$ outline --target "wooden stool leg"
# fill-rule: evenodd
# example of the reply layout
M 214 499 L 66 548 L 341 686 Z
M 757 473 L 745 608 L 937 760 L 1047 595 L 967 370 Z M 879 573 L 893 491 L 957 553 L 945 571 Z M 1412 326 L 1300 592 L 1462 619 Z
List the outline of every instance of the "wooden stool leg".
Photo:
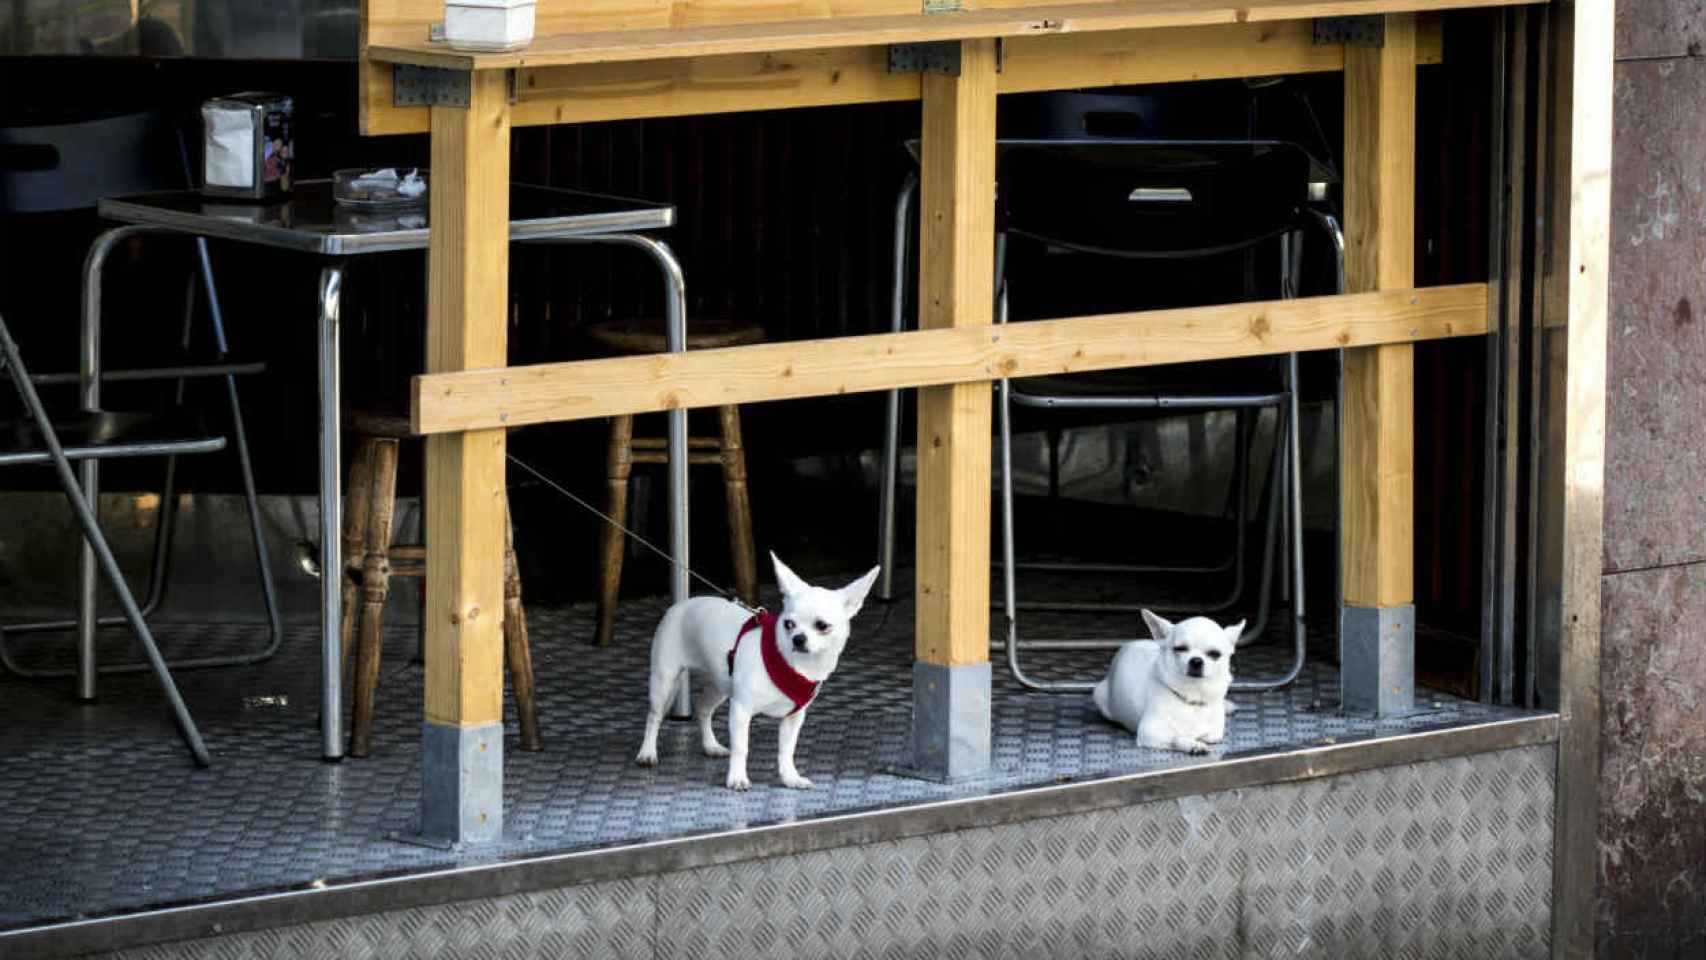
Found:
M 506 657 L 519 720 L 521 750 L 538 751 L 543 749 L 535 698 L 534 675 L 525 615 L 521 600 L 521 582 L 513 541 L 513 520 L 506 507 L 504 570 L 504 616 L 503 629 L 506 647 Z
M 345 686 L 349 684 L 353 667 L 351 656 L 356 627 L 360 619 L 358 603 L 369 504 L 372 493 L 373 440 L 363 437 L 356 441 L 347 481 L 342 533 L 343 580 L 340 629 L 342 674 Z
M 614 524 L 605 523 L 601 533 L 600 580 L 595 641 L 598 646 L 608 645 L 611 640 L 623 559 L 624 533 Z M 607 514 L 619 524 L 626 523 L 628 483 L 632 467 L 632 442 L 633 420 L 632 416 L 619 416 L 612 419 L 608 453 L 608 483 Z
M 389 562 L 396 484 L 398 442 L 393 439 L 380 439 L 373 443 L 373 491 L 368 510 L 365 554 L 362 576 L 362 609 L 358 645 L 358 656 L 350 753 L 353 758 L 368 756 L 375 711 L 375 701 L 383 643 L 383 613 L 389 590 L 390 568 Z
M 756 561 L 747 477 L 738 406 L 730 405 L 720 407 L 722 467 L 724 475 L 731 559 L 737 591 L 744 602 L 752 606 L 758 603 Z

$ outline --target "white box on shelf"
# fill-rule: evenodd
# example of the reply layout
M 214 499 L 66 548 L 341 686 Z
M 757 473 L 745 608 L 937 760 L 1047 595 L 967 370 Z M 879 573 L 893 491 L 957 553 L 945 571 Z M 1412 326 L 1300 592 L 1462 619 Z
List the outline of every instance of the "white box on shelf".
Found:
M 536 0 L 447 0 L 445 9 L 444 38 L 450 47 L 457 50 L 485 52 L 518 50 L 525 47 L 533 40 Z

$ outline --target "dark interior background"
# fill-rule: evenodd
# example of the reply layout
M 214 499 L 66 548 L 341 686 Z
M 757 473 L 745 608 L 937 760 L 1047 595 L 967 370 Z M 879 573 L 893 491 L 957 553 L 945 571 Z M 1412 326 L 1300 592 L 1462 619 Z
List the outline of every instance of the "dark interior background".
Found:
M 678 206 L 678 224 L 667 236 L 684 262 L 693 313 L 755 320 L 775 339 L 827 337 L 887 329 L 893 199 L 911 163 L 900 144 L 919 132 L 919 107 L 915 102 L 517 130 L 511 159 L 514 180 L 670 201 Z M 0 124 L 18 124 L 169 105 L 189 123 L 203 98 L 241 90 L 275 90 L 293 95 L 298 178 L 324 177 L 337 167 L 428 164 L 422 136 L 363 139 L 357 133 L 353 63 L 0 59 Z M 856 467 L 857 454 L 880 445 L 882 397 L 864 395 L 744 408 L 758 546 L 805 558 L 801 569 L 853 570 L 875 553 L 875 496 Z M 1417 351 L 1416 588 L 1422 620 L 1472 637 L 1479 619 L 1483 349 L 1478 339 L 1423 344 Z M 313 258 L 215 243 L 216 272 L 235 350 L 270 363 L 266 375 L 243 382 L 262 493 L 308 495 L 315 490 Z M 1445 64 L 1421 69 L 1416 280 L 1425 285 L 1486 278 L 1487 17 L 1468 11 L 1447 21 Z M 656 275 L 632 253 L 580 248 L 517 251 L 512 259 L 512 364 L 588 355 L 582 331 L 592 322 L 659 312 Z M 79 269 L 99 221 L 84 212 L 0 216 L 0 307 L 37 370 L 75 368 Z M 357 260 L 345 298 L 344 386 L 350 402 L 399 404 L 408 375 L 420 369 L 424 255 L 394 254 Z M 183 244 L 158 240 L 129 247 L 109 264 L 105 344 L 109 361 L 134 359 L 175 338 L 188 261 Z M 529 598 L 548 603 L 591 594 L 597 521 L 536 484 L 511 476 Z M 1341 136 L 1340 79 L 1332 76 L 1288 78 L 1273 85 L 1195 84 L 1199 91 L 1248 100 L 1252 133 L 1295 140 L 1335 162 Z M 605 426 L 593 421 L 512 433 L 511 450 L 584 496 L 602 497 Z M 715 472 L 695 471 L 695 563 L 717 580 L 728 574 Z M 236 477 L 218 457 L 189 463 L 189 489 L 231 493 Z M 156 467 L 109 468 L 106 490 L 147 489 L 159 481 Z M 662 589 L 663 565 L 644 558 L 628 564 L 625 589 Z M 1331 395 L 1330 357 L 1310 357 L 1306 389 L 1313 396 Z M 0 471 L 0 489 L 48 488 L 43 471 Z M 153 402 L 158 395 L 108 387 L 109 407 Z M 417 458 L 405 456 L 402 495 L 418 490 Z M 909 556 L 910 513 L 902 510 L 900 557 Z M 1003 98 L 1003 133 L 1021 105 Z M 654 497 L 651 530 L 663 529 L 661 497 Z

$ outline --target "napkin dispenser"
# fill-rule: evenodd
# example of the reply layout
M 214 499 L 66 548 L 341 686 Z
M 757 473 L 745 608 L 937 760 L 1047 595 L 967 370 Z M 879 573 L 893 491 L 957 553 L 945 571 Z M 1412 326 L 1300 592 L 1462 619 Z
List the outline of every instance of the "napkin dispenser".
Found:
M 286 95 L 260 92 L 247 92 L 206 100 L 201 109 L 204 129 L 203 193 L 209 196 L 263 200 L 286 194 L 291 186 L 293 151 L 291 132 L 293 101 Z

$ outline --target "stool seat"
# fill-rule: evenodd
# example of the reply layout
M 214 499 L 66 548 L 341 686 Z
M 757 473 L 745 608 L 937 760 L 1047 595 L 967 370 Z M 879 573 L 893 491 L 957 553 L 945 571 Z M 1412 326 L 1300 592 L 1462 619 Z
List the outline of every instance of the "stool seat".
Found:
M 416 437 L 411 428 L 409 414 L 405 411 L 370 409 L 354 409 L 346 412 L 344 428 L 349 432 L 362 437 L 393 439 L 410 439 Z
M 668 349 L 664 321 L 660 318 L 642 318 L 635 320 L 605 321 L 588 328 L 588 335 L 596 343 L 613 353 L 624 354 L 662 353 Z M 723 318 L 694 318 L 688 322 L 687 348 L 693 350 L 748 345 L 762 342 L 766 339 L 762 327 L 756 324 Z

